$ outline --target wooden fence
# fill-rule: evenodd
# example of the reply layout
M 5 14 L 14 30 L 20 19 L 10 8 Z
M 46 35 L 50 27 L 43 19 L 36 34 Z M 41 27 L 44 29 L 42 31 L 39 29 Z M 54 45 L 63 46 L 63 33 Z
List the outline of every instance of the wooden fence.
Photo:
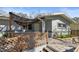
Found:
M 46 33 L 41 33 L 41 32 L 28 32 L 28 33 L 13 33 L 13 37 L 12 38 L 6 38 L 4 41 L 2 40 L 2 41 L 0 41 L 1 42 L 0 45 L 2 46 L 3 50 L 0 50 L 0 51 L 10 51 L 11 52 L 15 51 L 18 52 L 18 51 L 23 51 L 24 49 L 31 49 L 48 43 L 48 33 L 47 32 Z M 7 49 L 5 50 L 6 47 Z M 1 49 L 1 47 L 0 48 Z M 2 41 L 3 41 L 3 42 Z M 3 47 L 4 47 L 4 48 Z
M 48 32 L 43 33 L 41 32 L 29 32 L 25 33 L 15 33 L 14 32 L 13 37 L 21 36 L 22 39 L 26 39 L 30 41 L 35 41 L 35 47 L 39 46 L 39 45 L 48 43 Z M 29 43 L 29 45 L 30 45 L 30 44 Z
M 71 30 L 71 36 L 79 36 L 79 30 Z

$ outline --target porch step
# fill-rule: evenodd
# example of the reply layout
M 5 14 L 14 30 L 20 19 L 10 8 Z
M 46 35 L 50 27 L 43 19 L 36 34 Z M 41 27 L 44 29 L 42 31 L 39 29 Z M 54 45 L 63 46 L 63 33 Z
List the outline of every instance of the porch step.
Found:
M 42 49 L 40 52 L 46 52 L 46 51 Z
M 47 44 L 47 48 L 48 48 L 54 52 L 58 52 L 58 50 L 57 50 L 52 47 L 48 45 Z
M 54 52 L 52 50 L 46 47 L 44 49 L 43 47 L 43 52 Z
M 53 52 L 55 51 L 51 49 L 47 46 L 43 48 L 42 51 L 39 52 Z

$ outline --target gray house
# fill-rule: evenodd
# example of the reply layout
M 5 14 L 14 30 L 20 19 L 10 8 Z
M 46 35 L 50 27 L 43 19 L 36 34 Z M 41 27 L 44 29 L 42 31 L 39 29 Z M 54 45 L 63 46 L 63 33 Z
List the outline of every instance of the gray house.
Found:
M 62 34 L 67 34 L 65 35 L 69 34 L 70 29 L 70 25 L 71 23 L 75 23 L 75 21 L 74 21 L 68 16 L 62 13 L 58 13 L 48 14 L 41 15 L 43 14 L 39 15 L 38 15 L 34 18 L 33 19 L 21 17 L 21 16 L 11 13 L 9 14 L 12 15 L 13 15 L 12 21 L 13 19 L 12 23 L 12 27 L 11 25 L 12 31 L 17 32 L 48 32 L 49 37 L 53 37 L 53 36 L 56 32 L 59 36 L 62 32 Z M 9 29 L 8 30 L 9 20 L 8 22 L 9 18 L 7 17 L 2 17 L 4 18 L 0 18 L 0 31 L 8 31 Z
M 71 23 L 75 23 L 75 21 L 73 20 L 68 16 L 63 13 L 53 13 L 55 14 L 50 14 L 42 15 L 38 16 L 42 21 L 43 24 L 39 24 L 42 22 L 36 24 L 35 27 L 36 32 L 37 31 L 41 31 L 42 30 L 49 33 L 49 37 L 53 37 L 54 34 L 62 35 L 60 34 L 65 35 L 70 34 L 68 33 L 72 30 L 70 30 L 70 25 Z M 39 26 L 43 25 L 42 26 L 42 27 Z

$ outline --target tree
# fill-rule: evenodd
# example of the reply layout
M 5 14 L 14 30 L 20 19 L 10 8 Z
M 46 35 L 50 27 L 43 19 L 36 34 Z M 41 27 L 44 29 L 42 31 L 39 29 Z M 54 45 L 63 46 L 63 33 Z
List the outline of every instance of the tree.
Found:
M 2 10 L 0 10 L 0 15 L 3 16 L 9 16 L 7 12 Z
M 18 15 L 25 18 L 29 16 L 26 14 L 21 13 L 17 13 L 17 15 Z
M 74 20 L 79 23 L 79 17 L 73 17 L 75 18 L 71 18 Z

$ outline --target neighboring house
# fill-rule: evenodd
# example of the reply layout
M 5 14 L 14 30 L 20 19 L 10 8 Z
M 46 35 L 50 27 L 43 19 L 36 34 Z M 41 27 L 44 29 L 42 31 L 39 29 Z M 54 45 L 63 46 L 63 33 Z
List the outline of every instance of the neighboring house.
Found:
M 73 17 L 75 18 L 71 18 L 78 23 L 79 23 L 79 17 Z
M 9 27 L 8 29 L 9 25 L 9 17 L 4 16 L 0 16 L 0 32 L 8 32 L 9 31 Z M 15 22 L 13 20 L 12 24 L 11 28 L 12 26 L 12 31 L 18 32 L 16 31 L 22 31 L 22 27 Z
M 70 24 L 71 30 L 71 35 L 74 36 L 79 36 L 79 22 L 74 23 Z
M 8 17 L 4 16 L 0 16 L 0 32 L 5 31 L 8 29 L 8 25 L 7 27 L 8 23 Z

